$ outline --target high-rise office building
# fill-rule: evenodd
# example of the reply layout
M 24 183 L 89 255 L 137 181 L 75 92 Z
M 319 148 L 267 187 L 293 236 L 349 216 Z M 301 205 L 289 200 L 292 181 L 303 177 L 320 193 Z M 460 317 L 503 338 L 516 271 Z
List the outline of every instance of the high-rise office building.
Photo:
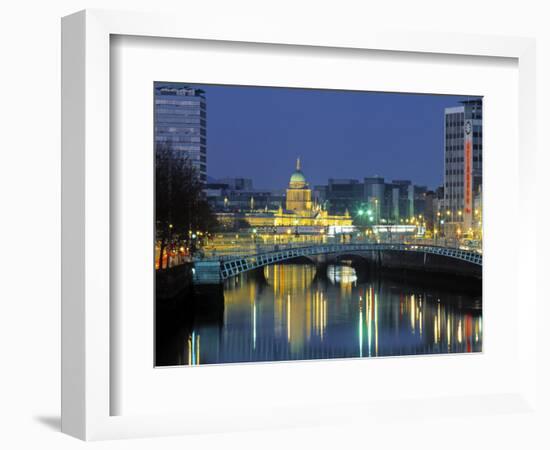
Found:
M 445 108 L 445 146 L 444 207 L 443 216 L 445 221 L 449 226 L 445 227 L 448 231 L 452 229 L 461 230 L 466 233 L 472 226 L 475 214 L 474 199 L 481 192 L 482 176 L 482 99 L 474 99 L 462 102 L 460 106 Z
M 206 100 L 204 91 L 176 83 L 156 83 L 155 88 L 155 145 L 164 144 L 170 146 L 175 155 L 187 155 L 199 174 L 201 182 L 205 183 L 207 179 Z

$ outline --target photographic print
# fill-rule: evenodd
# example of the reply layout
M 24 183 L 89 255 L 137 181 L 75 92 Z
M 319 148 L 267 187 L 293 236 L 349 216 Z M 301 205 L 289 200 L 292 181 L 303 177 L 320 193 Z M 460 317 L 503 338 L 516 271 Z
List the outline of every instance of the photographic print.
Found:
M 217 85 L 160 81 L 154 83 L 155 222 L 154 253 L 155 287 L 155 366 L 173 366 L 481 352 L 483 339 L 482 294 L 482 164 L 483 98 L 474 96 L 376 92 L 320 89 Z

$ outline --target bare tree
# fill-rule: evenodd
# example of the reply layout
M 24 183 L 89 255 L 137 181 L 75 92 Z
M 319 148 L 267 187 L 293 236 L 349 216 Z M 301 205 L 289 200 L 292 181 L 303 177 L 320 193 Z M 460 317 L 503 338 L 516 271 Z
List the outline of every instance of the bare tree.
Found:
M 200 180 L 198 171 L 187 154 L 178 150 L 174 150 L 171 143 L 157 144 L 155 155 L 155 207 L 156 239 L 160 246 L 159 269 L 163 268 L 164 255 L 167 249 L 171 250 L 174 246 L 189 245 L 191 232 L 200 230 L 206 233 L 212 230 L 217 226 L 217 222 L 202 192 L 203 186 Z M 167 267 L 170 263 L 168 258 Z

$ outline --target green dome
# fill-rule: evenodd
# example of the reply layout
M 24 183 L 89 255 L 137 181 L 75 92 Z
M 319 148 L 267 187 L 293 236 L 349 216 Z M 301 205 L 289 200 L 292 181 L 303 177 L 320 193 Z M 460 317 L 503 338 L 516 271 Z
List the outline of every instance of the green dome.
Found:
M 290 182 L 290 187 L 296 189 L 301 189 L 306 187 L 307 183 L 305 177 L 301 171 L 301 167 L 300 160 L 298 157 L 297 161 L 296 168 L 295 172 L 291 175 Z
M 307 182 L 306 181 L 305 177 L 301 171 L 297 171 L 292 174 L 290 179 L 290 183 L 300 183 L 304 184 Z

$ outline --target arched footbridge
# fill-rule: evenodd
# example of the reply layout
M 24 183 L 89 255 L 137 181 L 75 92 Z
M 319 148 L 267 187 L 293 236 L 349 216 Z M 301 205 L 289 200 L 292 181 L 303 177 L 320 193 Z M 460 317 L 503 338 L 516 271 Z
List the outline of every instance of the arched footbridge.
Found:
M 229 258 L 207 259 L 198 260 L 194 262 L 193 279 L 195 284 L 218 284 L 233 276 L 268 265 L 300 257 L 307 257 L 321 255 L 347 255 L 366 252 L 414 252 L 426 255 L 437 255 L 465 262 L 482 267 L 482 254 L 474 251 L 445 247 L 429 245 L 386 243 L 348 243 L 346 244 L 321 244 L 272 250 L 270 251 L 260 250 L 253 254 Z

